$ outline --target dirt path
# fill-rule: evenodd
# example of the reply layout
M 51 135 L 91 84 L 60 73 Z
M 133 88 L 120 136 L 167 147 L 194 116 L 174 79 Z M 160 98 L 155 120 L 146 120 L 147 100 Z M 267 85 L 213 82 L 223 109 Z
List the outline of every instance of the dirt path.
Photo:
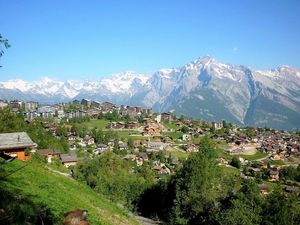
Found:
M 47 166 L 44 167 L 51 171 L 55 173 L 59 174 L 66 177 L 73 179 L 71 175 L 72 174 L 64 173 L 54 169 Z

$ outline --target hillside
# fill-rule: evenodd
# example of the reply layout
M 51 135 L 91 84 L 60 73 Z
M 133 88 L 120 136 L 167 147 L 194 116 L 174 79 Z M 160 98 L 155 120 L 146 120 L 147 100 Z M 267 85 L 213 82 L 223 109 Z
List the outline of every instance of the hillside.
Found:
M 125 210 L 119 208 L 102 196 L 98 194 L 85 185 L 66 177 L 61 176 L 49 171 L 41 165 L 34 162 L 23 162 L 16 160 L 2 165 L 0 184 L 0 197 L 1 199 L 0 208 L 5 210 L 5 213 L 14 218 L 15 224 L 23 224 L 29 220 L 30 215 L 38 214 L 37 218 L 42 216 L 44 224 L 52 224 L 47 222 L 47 218 L 55 224 L 61 224 L 63 218 L 63 214 L 71 210 L 78 209 L 88 210 L 88 220 L 93 224 L 139 224 L 133 217 L 129 216 Z M 1 223 L 7 224 L 2 219 Z M 30 221 L 34 221 L 33 217 Z M 13 212 L 11 215 L 9 212 Z

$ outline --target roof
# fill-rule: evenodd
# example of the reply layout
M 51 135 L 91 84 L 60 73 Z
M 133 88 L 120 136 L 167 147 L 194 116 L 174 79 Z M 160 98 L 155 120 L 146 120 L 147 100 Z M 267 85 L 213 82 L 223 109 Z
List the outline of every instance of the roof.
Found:
M 41 155 L 52 155 L 58 154 L 62 153 L 58 150 L 52 149 L 39 149 L 35 151 L 37 152 L 37 153 Z
M 36 146 L 36 145 L 30 138 L 27 133 L 23 132 L 18 132 L 14 133 L 4 133 L 0 134 L 0 150 L 12 149 L 19 148 L 23 148 Z
M 61 160 L 63 163 L 66 162 L 77 162 L 78 160 L 77 156 L 76 155 L 62 154 L 60 156 Z

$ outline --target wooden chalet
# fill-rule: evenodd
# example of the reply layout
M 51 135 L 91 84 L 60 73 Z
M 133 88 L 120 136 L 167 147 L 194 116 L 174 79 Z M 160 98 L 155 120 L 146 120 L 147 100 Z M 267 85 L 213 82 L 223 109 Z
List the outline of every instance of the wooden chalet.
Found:
M 26 156 L 25 151 L 26 149 L 31 150 L 35 149 L 36 148 L 36 144 L 31 140 L 27 133 L 23 132 L 18 132 L 16 133 L 4 133 L 0 134 L 0 157 L 15 157 L 21 160 L 25 160 L 29 158 L 29 156 Z

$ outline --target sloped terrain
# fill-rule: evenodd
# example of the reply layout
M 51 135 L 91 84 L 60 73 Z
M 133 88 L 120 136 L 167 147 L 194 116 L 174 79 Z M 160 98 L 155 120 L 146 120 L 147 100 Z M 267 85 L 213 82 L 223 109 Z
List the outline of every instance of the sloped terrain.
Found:
M 119 208 L 109 201 L 103 196 L 98 194 L 87 186 L 69 178 L 59 175 L 49 171 L 40 164 L 33 162 L 23 162 L 16 160 L 2 165 L 0 184 L 0 208 L 4 209 L 6 214 L 4 219 L 0 218 L 0 224 L 7 224 L 7 221 L 14 221 L 14 224 L 24 224 L 28 221 L 34 221 L 42 219 L 45 224 L 61 224 L 65 213 L 71 210 L 78 209 L 88 210 L 88 220 L 93 224 L 139 224 L 133 217 L 129 216 L 125 210 Z M 36 219 L 31 215 L 35 215 Z

